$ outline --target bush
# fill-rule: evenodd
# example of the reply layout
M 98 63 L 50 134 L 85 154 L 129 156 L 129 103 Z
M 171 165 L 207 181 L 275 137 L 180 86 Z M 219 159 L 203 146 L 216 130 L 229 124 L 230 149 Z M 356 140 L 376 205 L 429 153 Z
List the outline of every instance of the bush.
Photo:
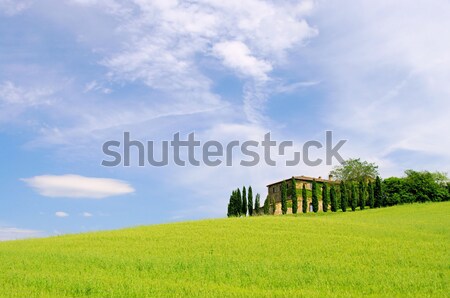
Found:
M 358 196 L 356 188 L 354 183 L 352 181 L 351 186 L 351 210 L 354 211 L 355 211 L 358 204 Z

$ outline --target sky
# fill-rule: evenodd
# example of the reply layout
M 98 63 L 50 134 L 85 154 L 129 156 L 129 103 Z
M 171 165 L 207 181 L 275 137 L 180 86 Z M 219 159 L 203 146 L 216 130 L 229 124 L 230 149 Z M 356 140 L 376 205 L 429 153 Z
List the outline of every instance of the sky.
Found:
M 102 145 L 109 140 L 123 141 L 123 132 L 130 132 L 131 139 L 155 143 L 155 152 L 161 154 L 161 141 L 172 139 L 177 132 L 184 140 L 192 131 L 201 142 L 213 140 L 226 144 L 232 140 L 262 140 L 268 131 L 276 141 L 291 141 L 299 148 L 310 139 L 325 143 L 325 131 L 332 131 L 334 143 L 346 140 L 340 151 L 343 158 L 359 158 L 378 164 L 381 177 L 402 176 L 406 169 L 449 172 L 450 164 L 450 116 L 450 2 L 446 0 L 388 1 L 345 0 L 341 1 L 234 1 L 200 0 L 186 1 L 164 0 L 0 0 L 0 203 L 0 240 L 47 236 L 205 218 L 225 217 L 230 190 L 246 185 L 265 198 L 267 184 L 293 175 L 326 176 L 338 162 L 335 158 L 332 164 L 285 166 L 281 156 L 274 157 L 279 162 L 275 168 L 262 162 L 255 166 L 245 167 L 236 162 L 231 166 L 179 166 L 173 163 L 163 167 L 138 166 L 136 154 L 132 155 L 131 166 L 104 167 L 102 161 L 109 158 L 102 152 Z M 312 149 L 310 156 L 324 158 L 324 150 Z

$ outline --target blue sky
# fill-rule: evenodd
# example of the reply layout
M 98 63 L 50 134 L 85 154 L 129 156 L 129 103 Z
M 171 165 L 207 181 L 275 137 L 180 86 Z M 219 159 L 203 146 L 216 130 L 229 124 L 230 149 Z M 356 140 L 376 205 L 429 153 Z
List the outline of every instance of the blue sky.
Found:
M 176 131 L 185 137 L 193 131 L 200 140 L 217 140 L 225 144 L 230 140 L 262 140 L 264 134 L 270 131 L 276 140 L 291 140 L 300 145 L 308 140 L 324 141 L 326 130 L 332 130 L 334 138 L 348 140 L 340 152 L 344 158 L 358 157 L 379 164 L 381 176 L 401 175 L 408 168 L 448 172 L 450 164 L 449 116 L 450 102 L 450 3 L 444 0 L 412 1 L 222 1 L 69 0 L 64 1 L 0 0 L 0 109 L 1 179 L 0 240 L 88 231 L 183 220 L 224 216 L 230 189 L 249 184 L 265 199 L 265 185 L 275 180 L 294 175 L 326 176 L 332 166 L 269 167 L 263 164 L 250 168 L 237 165 L 230 167 L 179 167 L 172 164 L 166 167 L 102 167 L 102 144 L 108 140 L 121 140 L 124 131 L 129 131 L 134 139 L 159 141 L 171 139 Z

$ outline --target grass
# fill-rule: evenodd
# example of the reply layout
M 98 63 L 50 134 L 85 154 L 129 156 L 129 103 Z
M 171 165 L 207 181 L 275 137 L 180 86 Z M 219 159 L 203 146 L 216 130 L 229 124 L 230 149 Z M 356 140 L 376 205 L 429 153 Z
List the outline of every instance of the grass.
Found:
M 149 226 L 115 231 L 63 236 L 44 239 L 23 240 L 0 243 L 0 297 L 61 297 L 68 296 L 127 297 L 198 297 L 202 296 L 225 297 L 295 297 L 358 297 L 362 296 L 383 297 L 449 297 L 450 245 L 450 202 L 427 204 L 417 204 L 357 212 L 300 215 L 296 216 L 270 216 L 209 220 Z

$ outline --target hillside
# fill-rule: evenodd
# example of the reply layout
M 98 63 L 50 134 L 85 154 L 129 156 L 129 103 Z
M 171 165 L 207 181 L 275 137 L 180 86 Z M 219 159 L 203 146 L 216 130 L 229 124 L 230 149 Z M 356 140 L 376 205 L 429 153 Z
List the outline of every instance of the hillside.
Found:
M 409 296 L 414 297 L 448 297 L 450 292 L 450 202 L 408 205 L 357 212 L 240 218 L 220 219 L 158 225 L 113 231 L 0 243 L 0 296 L 8 297 L 41 296 L 64 296 L 135 297 L 150 296 L 279 297 L 305 296 L 310 297 L 359 297 L 363 295 L 377 297 Z

